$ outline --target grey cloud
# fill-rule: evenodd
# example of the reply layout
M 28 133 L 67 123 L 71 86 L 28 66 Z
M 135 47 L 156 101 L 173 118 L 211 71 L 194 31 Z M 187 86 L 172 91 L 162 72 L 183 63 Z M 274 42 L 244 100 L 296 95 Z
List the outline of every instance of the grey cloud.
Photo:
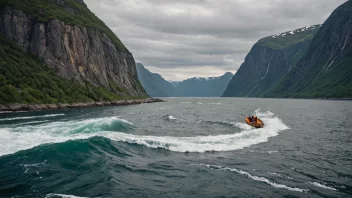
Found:
M 261 38 L 274 34 L 299 28 L 304 26 L 322 23 L 336 7 L 347 0 L 264 0 L 260 1 L 254 0 L 85 0 L 89 8 L 109 26 L 117 35 L 133 54 L 136 60 L 141 62 L 145 65 L 157 68 L 164 68 L 165 75 L 172 76 L 165 73 L 168 68 L 177 68 L 181 71 L 179 77 L 186 72 L 195 72 L 198 70 L 186 70 L 187 67 L 202 67 L 220 68 L 224 70 L 233 71 L 238 68 L 253 44 Z M 192 75 L 197 76 L 197 72 Z M 169 70 L 173 72 L 179 71 Z

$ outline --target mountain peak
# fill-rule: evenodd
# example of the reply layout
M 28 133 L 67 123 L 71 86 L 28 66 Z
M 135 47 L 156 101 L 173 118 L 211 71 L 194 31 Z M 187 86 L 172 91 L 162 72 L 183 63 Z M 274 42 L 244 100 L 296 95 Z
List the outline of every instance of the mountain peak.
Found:
M 257 44 L 275 49 L 281 49 L 286 48 L 306 40 L 311 40 L 318 31 L 321 26 L 319 23 L 318 25 L 306 26 L 292 31 L 288 31 L 269 36 L 259 40 Z

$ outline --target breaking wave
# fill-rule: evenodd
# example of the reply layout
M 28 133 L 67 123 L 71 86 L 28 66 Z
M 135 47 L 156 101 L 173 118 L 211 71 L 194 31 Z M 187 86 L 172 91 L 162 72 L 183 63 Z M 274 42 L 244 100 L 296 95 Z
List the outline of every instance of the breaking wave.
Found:
M 196 152 L 198 153 L 216 151 L 229 151 L 241 149 L 257 144 L 267 142 L 270 138 L 278 135 L 280 131 L 289 129 L 284 123 L 271 112 L 261 113 L 261 118 L 265 124 L 265 127 L 260 129 L 254 129 L 243 123 L 233 123 L 243 131 L 231 134 L 188 137 L 156 136 L 135 135 L 124 133 L 134 129 L 134 125 L 126 120 L 115 117 L 91 119 L 79 121 L 59 122 L 55 122 L 32 126 L 21 126 L 13 128 L 1 128 L 0 131 L 3 135 L 0 138 L 0 155 L 10 154 L 21 150 L 28 149 L 41 144 L 62 142 L 73 139 L 86 139 L 95 136 L 100 136 L 108 138 L 115 141 L 141 145 L 151 148 L 165 149 L 176 152 Z M 168 114 L 167 118 L 171 120 L 178 119 Z
M 115 117 L 110 117 L 108 118 L 101 118 L 84 120 L 78 121 L 54 122 L 37 125 L 22 125 L 9 128 L 0 128 L 0 134 L 2 134 L 0 138 L 0 156 L 10 154 L 22 150 L 28 149 L 42 144 L 63 142 L 76 139 L 86 139 L 100 134 L 101 133 L 108 133 L 125 132 L 130 131 L 134 128 L 133 124 L 126 120 Z

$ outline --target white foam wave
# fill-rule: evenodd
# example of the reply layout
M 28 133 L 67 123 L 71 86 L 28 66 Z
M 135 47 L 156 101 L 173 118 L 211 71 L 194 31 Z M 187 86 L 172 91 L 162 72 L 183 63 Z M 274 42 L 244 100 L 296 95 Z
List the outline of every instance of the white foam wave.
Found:
M 236 126 L 238 128 L 245 130 L 250 130 L 254 128 L 249 125 L 244 123 L 237 122 L 235 123 L 231 122 L 232 125 L 233 123 L 235 127 Z
M 263 112 L 265 113 L 261 112 L 260 113 L 260 109 L 256 109 L 255 112 L 256 116 L 261 117 L 270 117 L 274 116 L 274 113 L 273 113 L 269 111 Z
M 324 185 L 317 182 L 308 182 L 311 184 L 317 187 L 318 187 L 330 190 L 336 191 L 338 189 L 335 189 L 335 188 Z
M 211 103 L 209 104 L 217 105 L 221 105 L 223 103 Z
M 126 120 L 115 117 L 111 117 L 107 118 L 101 118 L 84 120 L 78 121 L 56 122 L 47 123 L 38 125 L 21 125 L 16 127 L 8 128 L 0 128 L 0 156 L 14 153 L 18 151 L 23 150 L 29 149 L 42 144 L 51 143 L 55 143 L 64 142 L 69 140 L 80 139 L 85 139 L 105 133 L 115 133 L 114 128 L 118 128 L 119 123 L 125 123 L 125 124 L 133 126 L 133 124 Z
M 176 152 L 195 152 L 224 151 L 229 151 L 241 149 L 257 144 L 267 142 L 270 138 L 278 135 L 280 131 L 289 129 L 279 118 L 271 116 L 262 116 L 261 119 L 265 123 L 265 127 L 260 129 L 245 129 L 238 133 L 209 136 L 183 137 L 161 136 L 143 136 L 123 133 L 109 130 L 109 125 L 117 121 L 126 123 L 131 125 L 133 124 L 125 120 L 114 117 L 93 119 L 80 121 L 60 122 L 47 123 L 34 126 L 27 126 L 12 128 L 0 128 L 0 155 L 10 154 L 21 150 L 28 149 L 41 144 L 50 143 L 56 143 L 74 139 L 84 139 L 96 136 L 102 136 L 117 141 L 141 145 L 152 148 L 161 148 Z M 168 119 L 178 119 L 176 118 L 168 115 Z
M 52 194 L 48 194 L 44 197 L 47 198 L 57 197 L 66 198 L 89 198 L 87 197 L 81 197 L 72 195 L 60 194 L 50 193 Z
M 172 117 L 174 116 L 169 115 L 168 118 L 170 120 L 177 120 L 179 118 Z
M 291 191 L 302 192 L 306 192 L 310 190 L 308 189 L 303 189 L 295 187 L 290 187 L 283 184 L 278 184 L 269 180 L 264 177 L 255 176 L 245 171 L 234 168 L 223 167 L 215 165 L 201 164 L 194 164 L 200 166 L 204 166 L 208 168 L 221 170 L 224 171 L 228 171 L 235 172 L 239 174 L 247 176 L 250 179 L 257 181 L 266 183 L 275 188 L 285 189 Z
M 198 102 L 196 103 L 198 104 L 202 104 L 204 103 Z
M 225 125 L 229 125 L 234 126 L 240 129 L 244 130 L 248 130 L 255 129 L 249 125 L 244 123 L 236 122 L 220 121 L 206 121 L 200 120 L 199 123 L 205 122 L 205 123 L 209 122 L 207 123 L 212 123 Z
M 180 102 L 180 104 L 189 104 L 191 102 Z
M 267 142 L 270 137 L 277 136 L 280 131 L 288 129 L 288 128 L 279 118 L 275 117 L 262 117 L 263 122 L 266 124 L 264 128 L 259 129 L 255 129 L 245 130 L 239 133 L 211 136 L 183 137 L 159 136 L 141 136 L 129 134 L 121 133 L 105 134 L 104 136 L 113 140 L 118 141 L 142 145 L 152 148 L 161 148 L 176 152 L 197 152 L 222 151 L 229 151 L 241 149 L 256 144 Z
M 20 117 L 4 118 L 0 119 L 0 121 L 4 121 L 19 120 L 34 119 L 40 118 L 51 117 L 62 116 L 66 114 L 49 114 L 47 115 L 36 116 Z
M 281 174 L 269 172 L 267 172 L 268 174 L 275 175 L 279 177 L 285 178 L 289 179 L 294 180 L 294 178 L 286 176 L 281 175 Z

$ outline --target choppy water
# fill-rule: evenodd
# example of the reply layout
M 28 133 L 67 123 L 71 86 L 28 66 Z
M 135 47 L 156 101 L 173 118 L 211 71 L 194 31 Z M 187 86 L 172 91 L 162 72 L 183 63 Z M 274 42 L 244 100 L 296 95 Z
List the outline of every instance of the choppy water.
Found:
M 0 113 L 0 197 L 184 197 L 352 197 L 352 118 L 352 101 L 289 100 L 283 99 L 195 98 L 168 98 L 166 103 L 158 103 L 124 107 L 109 107 L 56 111 L 11 113 Z M 258 115 L 265 122 L 265 129 L 254 129 L 245 124 L 244 116 L 250 113 Z

